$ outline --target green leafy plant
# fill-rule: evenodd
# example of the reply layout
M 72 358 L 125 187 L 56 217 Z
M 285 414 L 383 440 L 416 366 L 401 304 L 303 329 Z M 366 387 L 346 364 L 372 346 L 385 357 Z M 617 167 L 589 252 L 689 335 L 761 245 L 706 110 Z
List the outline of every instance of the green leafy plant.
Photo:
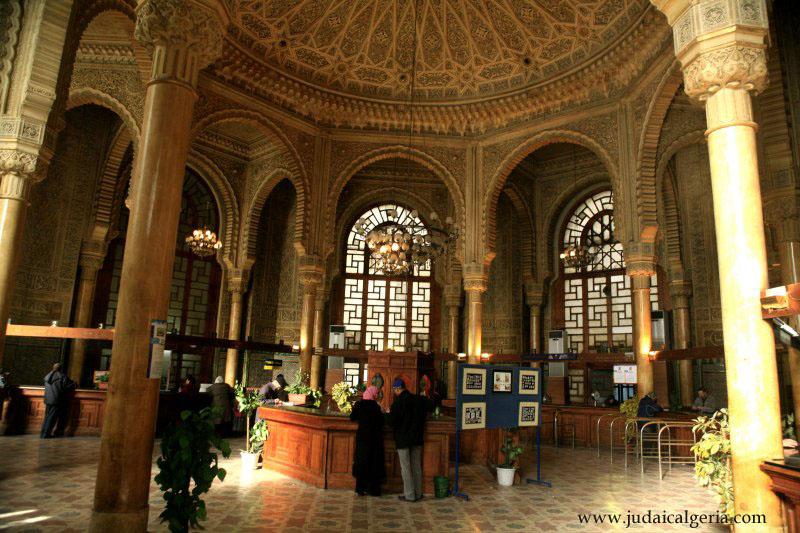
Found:
M 111 373 L 105 373 L 103 374 L 99 374 L 96 381 L 99 383 L 102 382 L 106 383 L 109 382 L 110 374 Z
M 286 387 L 287 394 L 303 394 L 312 398 L 315 407 L 319 407 L 321 403 L 322 393 L 321 391 L 312 389 L 309 385 L 307 385 L 309 377 L 308 373 L 304 373 L 299 370 L 295 374 L 294 382 Z
M 635 396 L 622 402 L 619 407 L 620 412 L 625 416 L 627 420 L 633 419 L 637 418 L 638 414 L 639 398 Z M 623 439 L 626 442 L 635 437 L 636 431 L 636 427 L 631 424 L 626 424 L 627 429 Z
M 350 413 L 352 410 L 352 405 L 349 399 L 355 392 L 348 382 L 343 381 L 334 385 L 331 389 L 331 396 L 339 408 L 342 413 Z
M 260 453 L 263 449 L 265 443 L 269 437 L 269 429 L 266 420 L 259 420 L 253 427 L 248 440 L 248 453 Z
M 237 401 L 239 412 L 245 416 L 246 420 L 246 437 L 245 435 L 246 452 L 252 453 L 249 446 L 250 438 L 251 416 L 261 404 L 260 398 L 257 392 L 253 391 L 248 391 L 241 382 L 236 382 L 234 389 L 235 397 Z
M 716 494 L 719 502 L 720 512 L 726 513 L 729 517 L 733 517 L 734 511 L 733 479 L 730 465 L 731 449 L 730 434 L 727 409 L 722 408 L 710 417 L 701 416 L 696 419 L 693 431 L 700 434 L 699 440 L 692 446 L 691 450 L 695 455 L 695 477 L 701 486 L 710 487 Z
M 208 491 L 215 479 L 224 480 L 226 473 L 225 469 L 219 467 L 217 453 L 211 450 L 215 447 L 226 459 L 230 454 L 230 445 L 215 434 L 213 420 L 214 414 L 210 408 L 204 408 L 198 412 L 187 410 L 180 413 L 180 422 L 168 426 L 161 442 L 161 456 L 156 460 L 160 471 L 155 477 L 155 481 L 163 492 L 166 505 L 160 516 L 162 522 L 167 522 L 170 531 L 174 533 L 188 531 L 190 527 L 201 527 L 198 521 L 206 519 L 206 508 L 201 496 Z
M 523 447 L 518 444 L 515 444 L 511 430 L 506 429 L 504 444 L 500 447 L 500 451 L 504 454 L 504 463 L 496 465 L 500 468 L 516 468 L 518 458 L 523 452 Z
M 782 417 L 782 426 L 783 438 L 790 439 L 796 439 L 796 422 L 794 413 L 788 413 Z

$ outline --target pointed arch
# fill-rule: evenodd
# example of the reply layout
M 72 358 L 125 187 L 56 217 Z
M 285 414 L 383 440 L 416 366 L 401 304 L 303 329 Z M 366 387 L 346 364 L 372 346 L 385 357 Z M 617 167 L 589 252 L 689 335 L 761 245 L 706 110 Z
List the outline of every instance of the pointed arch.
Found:
M 496 171 L 489 181 L 484 194 L 483 217 L 483 241 L 487 254 L 493 253 L 496 233 L 496 216 L 498 199 L 506 182 L 515 168 L 527 157 L 539 149 L 551 144 L 560 143 L 573 144 L 584 148 L 596 155 L 605 166 L 610 178 L 613 192 L 617 195 L 620 188 L 617 169 L 613 160 L 605 149 L 596 141 L 587 135 L 571 130 L 548 130 L 537 134 L 521 143 L 501 162 Z
M 659 142 L 665 118 L 676 93 L 683 80 L 679 63 L 675 59 L 665 74 L 658 86 L 648 107 L 641 136 L 639 141 L 635 191 L 636 195 L 636 206 L 640 235 L 644 240 L 651 240 L 655 238 L 658 230 L 656 168 Z
M 296 206 L 294 240 L 294 246 L 301 255 L 305 252 L 304 227 L 305 213 L 308 199 L 300 181 L 288 168 L 277 168 L 264 178 L 244 211 L 244 217 L 241 225 L 240 248 L 238 260 L 242 262 L 249 261 L 254 263 L 257 253 L 257 242 L 258 230 L 263 208 L 267 199 L 274 188 L 283 180 L 290 180 L 295 190 L 297 201 Z
M 195 150 L 191 149 L 188 155 L 186 166 L 196 172 L 205 182 L 214 197 L 219 213 L 220 226 L 218 230 L 223 244 L 222 259 L 225 263 L 236 254 L 236 242 L 237 226 L 239 219 L 239 208 L 236 195 L 221 169 L 211 159 Z
M 443 164 L 426 152 L 406 146 L 394 145 L 376 149 L 364 154 L 350 163 L 344 170 L 337 175 L 329 190 L 326 211 L 326 218 L 329 222 L 326 242 L 334 242 L 335 215 L 340 195 L 345 186 L 354 175 L 369 165 L 386 159 L 397 158 L 409 160 L 421 165 L 435 175 L 447 188 L 456 210 L 456 225 L 462 232 L 465 226 L 465 208 L 463 192 L 457 180 Z M 463 239 L 459 239 L 458 249 L 462 248 Z

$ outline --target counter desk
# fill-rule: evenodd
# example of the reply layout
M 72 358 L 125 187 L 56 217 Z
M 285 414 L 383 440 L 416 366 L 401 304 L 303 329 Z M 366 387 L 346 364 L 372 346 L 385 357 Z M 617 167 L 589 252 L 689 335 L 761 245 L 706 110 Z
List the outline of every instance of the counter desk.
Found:
M 259 418 L 267 420 L 270 434 L 262 453 L 264 467 L 321 488 L 355 488 L 355 480 L 352 475 L 352 464 L 355 447 L 355 436 L 357 425 L 344 413 L 299 407 L 264 407 L 258 409 Z M 422 466 L 425 493 L 432 493 L 434 488 L 433 477 L 438 476 L 448 476 L 450 449 L 455 432 L 455 418 L 441 416 L 427 420 L 425 434 Z M 383 487 L 385 491 L 402 492 L 402 479 L 391 429 L 387 426 L 384 437 L 387 479 Z

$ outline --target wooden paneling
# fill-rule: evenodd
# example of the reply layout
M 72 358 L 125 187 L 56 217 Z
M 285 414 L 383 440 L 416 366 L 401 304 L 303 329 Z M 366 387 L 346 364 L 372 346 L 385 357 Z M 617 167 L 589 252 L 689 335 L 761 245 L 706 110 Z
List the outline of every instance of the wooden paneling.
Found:
M 14 406 L 7 402 L 3 410 L 3 425 L 2 432 L 7 434 L 30 433 L 39 433 L 45 415 L 44 392 L 43 387 L 24 387 L 15 390 Z M 97 435 L 101 434 L 105 402 L 105 391 L 78 390 L 73 393 L 69 403 L 64 429 L 64 435 Z M 7 410 L 19 410 L 18 413 L 5 412 Z
M 321 488 L 337 488 L 354 489 L 355 481 L 352 475 L 352 463 L 355 446 L 355 432 L 358 426 L 345 417 L 284 409 L 265 408 L 261 407 L 258 415 L 268 421 L 271 435 L 263 451 L 264 467 L 284 474 Z M 433 477 L 439 475 L 448 476 L 451 438 L 455 431 L 455 421 L 450 418 L 428 421 L 423 449 L 423 471 L 425 492 L 433 492 Z M 387 476 L 384 490 L 397 491 L 402 490 L 402 482 L 398 460 L 391 431 L 387 428 L 384 440 Z
M 760 468 L 770 477 L 772 491 L 776 493 L 783 503 L 785 520 L 786 531 L 794 533 L 800 531 L 800 468 L 788 466 L 780 462 L 774 462 L 770 461 L 762 464 Z

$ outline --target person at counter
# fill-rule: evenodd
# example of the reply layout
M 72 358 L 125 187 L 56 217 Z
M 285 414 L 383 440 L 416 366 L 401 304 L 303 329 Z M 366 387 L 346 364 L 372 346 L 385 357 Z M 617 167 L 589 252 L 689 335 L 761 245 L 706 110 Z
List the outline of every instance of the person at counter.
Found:
M 259 390 L 259 396 L 266 400 L 275 400 L 288 401 L 288 395 L 285 388 L 289 385 L 282 374 L 278 374 L 274 380 L 263 385 Z
M 349 419 L 358 423 L 358 428 L 356 432 L 355 449 L 352 471 L 353 475 L 356 479 L 356 493 L 361 496 L 368 494 L 377 497 L 381 496 L 381 483 L 386 476 L 383 437 L 383 430 L 384 420 L 382 410 L 377 402 L 378 394 L 378 388 L 370 385 L 363 394 L 362 399 L 354 403 Z
M 224 436 L 230 433 L 232 428 L 232 414 L 233 392 L 232 388 L 225 382 L 222 376 L 218 376 L 212 385 L 206 390 L 211 396 L 211 406 L 214 411 L 214 416 L 213 420 L 217 433 Z
M 68 405 L 68 393 L 76 389 L 76 383 L 67 376 L 61 372 L 61 363 L 55 363 L 51 372 L 46 375 L 44 379 L 44 401 L 46 408 L 43 422 L 40 433 L 40 438 L 44 439 L 54 437 L 52 433 L 58 421 L 63 426 L 65 416 Z M 64 431 L 62 426 L 60 431 Z
M 698 412 L 702 415 L 711 415 L 718 410 L 717 409 L 716 401 L 711 397 L 706 389 L 700 388 L 697 392 L 697 396 L 690 410 Z
M 425 425 L 429 408 L 427 399 L 421 396 L 412 394 L 406 389 L 405 384 L 401 378 L 396 378 L 392 384 L 392 388 L 395 399 L 391 407 L 389 417 L 393 431 L 400 464 L 404 490 L 404 494 L 398 498 L 403 501 L 413 502 L 423 499 L 422 482 L 422 469 L 421 464 Z

